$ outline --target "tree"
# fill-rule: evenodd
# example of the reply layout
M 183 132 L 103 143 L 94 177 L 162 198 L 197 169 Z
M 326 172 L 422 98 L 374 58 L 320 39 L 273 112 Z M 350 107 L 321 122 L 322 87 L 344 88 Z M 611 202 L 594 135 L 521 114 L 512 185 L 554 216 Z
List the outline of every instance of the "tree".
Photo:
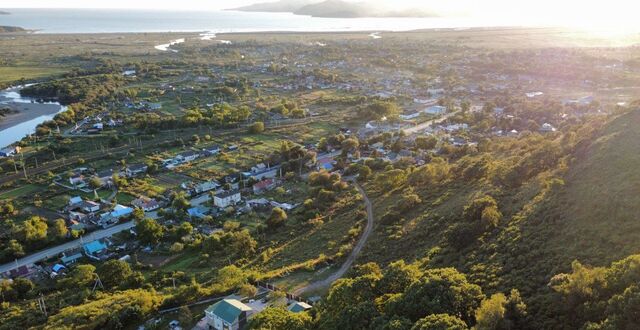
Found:
M 162 225 L 158 224 L 155 220 L 148 218 L 139 221 L 136 225 L 136 230 L 138 234 L 140 241 L 144 244 L 157 244 L 163 236 L 164 229 Z
M 265 126 L 263 122 L 254 122 L 249 128 L 249 133 L 254 134 L 259 134 L 265 131 Z
M 90 179 L 89 184 L 92 189 L 99 189 L 103 184 L 101 180 L 97 177 L 94 177 Z
M 133 219 L 139 221 L 143 220 L 145 216 L 144 210 L 138 207 L 137 207 L 133 209 L 132 217 Z
M 255 239 L 251 235 L 247 229 L 243 229 L 245 230 L 235 232 L 230 234 L 233 238 L 231 245 L 232 252 L 241 257 L 249 257 L 255 254 L 257 243 Z
M 13 288 L 16 292 L 19 299 L 23 299 L 27 298 L 28 294 L 33 291 L 35 287 L 34 283 L 28 279 L 24 278 L 17 278 L 13 280 L 13 284 L 12 286 Z
M 475 314 L 476 318 L 476 328 L 479 330 L 490 330 L 499 329 L 499 326 L 504 317 L 505 311 L 505 307 L 507 300 L 503 293 L 498 293 L 491 296 L 490 298 L 483 300 L 479 308 L 477 309 Z
M 178 253 L 184 250 L 184 246 L 185 245 L 179 242 L 176 242 L 171 245 L 170 250 L 171 253 Z
M 68 230 L 64 219 L 58 219 L 53 222 L 53 224 L 49 229 L 49 234 L 50 238 L 55 239 L 62 239 L 66 238 L 68 234 Z
M 99 272 L 100 277 L 104 286 L 108 288 L 113 288 L 121 286 L 129 280 L 133 273 L 132 269 L 128 263 L 124 261 L 114 259 L 106 262 L 100 267 Z
M 358 167 L 358 179 L 362 181 L 365 181 L 371 176 L 372 172 L 371 168 L 369 166 L 365 165 L 362 165 Z
M 376 100 L 364 108 L 359 109 L 359 115 L 365 119 L 378 120 L 385 118 L 394 118 L 398 116 L 400 112 L 400 110 L 396 104 L 392 102 L 386 101 L 380 101 Z
M 237 288 L 246 283 L 247 283 L 247 274 L 243 270 L 238 267 L 234 265 L 229 265 L 231 266 L 226 266 L 218 270 L 217 282 L 226 290 Z
M 270 216 L 267 220 L 267 225 L 271 228 L 275 228 L 279 227 L 283 225 L 287 219 L 287 215 L 285 211 L 279 207 L 275 207 L 272 211 Z
M 419 136 L 415 139 L 415 143 L 418 148 L 424 150 L 430 150 L 435 148 L 436 146 L 438 141 L 436 137 L 432 136 Z
M 68 276 L 59 281 L 60 287 L 65 288 L 83 288 L 93 284 L 96 279 L 95 274 L 96 267 L 92 265 L 87 264 L 85 265 L 78 265 L 70 272 Z
M 23 247 L 17 240 L 13 239 L 7 243 L 7 245 L 4 250 L 5 255 L 7 255 L 13 258 L 17 258 L 21 257 L 25 255 L 25 252 Z
M 256 287 L 248 283 L 246 283 L 241 286 L 238 293 L 241 296 L 250 298 L 255 296 L 256 295 L 258 291 Z
M 454 316 L 446 314 L 431 314 L 417 321 L 411 329 L 412 330 L 464 330 L 469 329 L 465 322 L 458 318 Z
M 248 328 L 257 330 L 276 329 L 299 330 L 305 330 L 310 328 L 311 324 L 311 318 L 306 312 L 298 313 L 293 313 L 283 308 L 269 307 L 253 317 L 249 323 Z
M 178 227 L 177 232 L 178 237 L 182 237 L 187 236 L 192 234 L 193 230 L 193 226 L 188 222 L 184 222 Z
M 173 201 L 172 202 L 172 206 L 174 209 L 184 211 L 188 209 L 191 205 L 189 201 L 183 193 L 180 193 L 175 196 Z
M 46 239 L 48 226 L 45 220 L 38 216 L 33 216 L 25 221 L 23 225 L 23 239 L 28 242 L 33 242 L 40 241 Z
M 403 260 L 399 260 L 388 265 L 384 272 L 379 284 L 379 288 L 385 293 L 399 293 L 404 292 L 406 288 L 423 275 L 416 265 L 407 265 Z
M 472 324 L 474 320 L 474 312 L 484 297 L 479 286 L 468 282 L 466 276 L 453 268 L 428 269 L 421 278 L 409 286 L 400 298 L 388 304 L 388 311 L 415 321 L 430 314 L 449 314 L 458 316 L 467 323 Z
M 178 311 L 178 319 L 182 326 L 184 326 L 188 324 L 192 321 L 193 317 L 193 314 L 192 314 L 190 309 L 186 306 L 182 306 Z

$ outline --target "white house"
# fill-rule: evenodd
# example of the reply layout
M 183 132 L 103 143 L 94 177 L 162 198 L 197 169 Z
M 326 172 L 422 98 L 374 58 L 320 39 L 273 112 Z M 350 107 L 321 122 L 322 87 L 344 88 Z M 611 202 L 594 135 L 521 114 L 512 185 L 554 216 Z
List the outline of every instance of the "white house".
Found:
M 247 324 L 247 320 L 252 311 L 252 308 L 235 299 L 225 299 L 205 309 L 205 312 L 207 324 L 210 328 L 217 330 L 238 330 L 243 328 Z
M 423 110 L 424 113 L 431 115 L 438 115 L 443 114 L 447 112 L 447 108 L 443 106 L 440 106 L 436 105 L 434 106 L 430 106 Z
M 80 204 L 80 208 L 84 211 L 88 213 L 92 213 L 97 212 L 100 210 L 100 204 L 92 201 L 84 201 Z
M 555 132 L 556 130 L 556 128 L 552 126 L 552 125 L 548 123 L 544 123 L 541 127 L 540 130 L 542 132 Z
M 161 206 L 160 205 L 157 200 L 150 198 L 145 197 L 141 197 L 137 199 L 136 199 L 131 202 L 131 206 L 132 205 L 141 209 L 146 212 L 149 212 L 157 209 Z
M 127 166 L 125 170 L 125 173 L 127 177 L 133 177 L 138 175 L 143 174 L 148 170 L 148 166 L 144 164 L 133 164 L 128 166 Z
M 176 155 L 175 159 L 180 162 L 184 163 L 185 162 L 190 162 L 197 159 L 200 155 L 198 152 L 192 151 L 186 151 Z
M 231 205 L 235 205 L 237 203 L 241 201 L 241 193 L 237 190 L 233 190 L 229 191 L 224 191 L 214 195 L 214 205 L 221 208 L 225 208 Z
M 404 115 L 406 114 L 399 115 L 399 118 L 403 120 L 409 120 L 414 119 L 420 116 L 420 114 L 419 112 L 415 112 L 415 113 L 408 114 Z

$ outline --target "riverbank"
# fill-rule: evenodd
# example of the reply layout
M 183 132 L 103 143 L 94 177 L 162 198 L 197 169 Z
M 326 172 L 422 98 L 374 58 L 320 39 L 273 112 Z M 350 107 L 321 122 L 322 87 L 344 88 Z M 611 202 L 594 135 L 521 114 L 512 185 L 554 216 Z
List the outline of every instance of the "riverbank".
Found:
M 49 116 L 57 114 L 61 109 L 60 105 L 54 104 L 26 103 L 19 103 L 12 102 L 0 104 L 0 107 L 7 107 L 15 111 L 17 111 L 0 118 L 0 134 L 2 134 L 4 130 L 43 116 Z

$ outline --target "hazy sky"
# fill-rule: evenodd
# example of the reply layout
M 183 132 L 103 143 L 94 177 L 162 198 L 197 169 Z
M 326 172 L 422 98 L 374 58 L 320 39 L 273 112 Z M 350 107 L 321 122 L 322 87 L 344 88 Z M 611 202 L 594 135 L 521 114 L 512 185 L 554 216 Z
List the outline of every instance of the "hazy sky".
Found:
M 405 7 L 419 7 L 431 9 L 441 13 L 465 12 L 472 15 L 499 19 L 503 18 L 529 20 L 533 18 L 539 21 L 548 22 L 552 24 L 560 22 L 572 22 L 587 27 L 592 26 L 615 26 L 620 31 L 631 24 L 639 25 L 636 15 L 640 9 L 640 4 L 633 0 L 473 0 L 354 0 L 361 1 L 374 2 L 385 5 Z M 266 2 L 258 0 L 115 0 L 0 0 L 0 8 L 132 8 L 186 10 L 215 10 L 236 7 L 257 2 Z

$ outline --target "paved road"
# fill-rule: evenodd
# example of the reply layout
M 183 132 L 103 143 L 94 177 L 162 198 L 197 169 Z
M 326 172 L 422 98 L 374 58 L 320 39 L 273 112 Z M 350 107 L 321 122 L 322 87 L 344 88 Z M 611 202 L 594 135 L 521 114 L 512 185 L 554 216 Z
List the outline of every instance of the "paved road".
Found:
M 457 114 L 460 111 L 453 111 L 455 112 L 448 113 L 444 115 L 441 117 L 431 120 L 425 122 L 415 126 L 405 129 L 404 130 L 405 134 L 410 135 L 410 134 L 419 133 L 433 124 L 437 124 L 440 123 Z
M 363 188 L 358 184 L 354 182 L 357 188 L 363 196 L 367 213 L 367 223 L 364 231 L 360 239 L 338 271 L 323 280 L 318 281 L 298 289 L 293 293 L 296 295 L 300 295 L 306 292 L 310 292 L 318 289 L 325 288 L 329 286 L 338 279 L 342 277 L 350 268 L 360 253 L 367 241 L 370 235 L 373 231 L 374 223 L 374 217 L 372 205 Z
M 116 225 L 115 226 L 100 230 L 90 233 L 79 239 L 40 251 L 32 254 L 13 262 L 2 265 L 0 265 L 0 274 L 22 266 L 27 265 L 58 255 L 63 252 L 77 247 L 84 243 L 91 242 L 91 241 L 111 236 L 115 234 L 129 229 L 135 226 L 135 221 L 129 221 L 129 222 Z

